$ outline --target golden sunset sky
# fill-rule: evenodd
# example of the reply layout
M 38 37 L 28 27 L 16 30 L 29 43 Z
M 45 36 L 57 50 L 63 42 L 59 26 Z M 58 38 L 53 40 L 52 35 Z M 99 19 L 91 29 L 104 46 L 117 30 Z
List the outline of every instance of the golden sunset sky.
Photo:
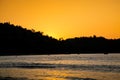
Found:
M 120 38 L 120 0 L 0 0 L 0 22 L 9 22 L 16 25 L 20 25 L 26 28 L 31 29 L 35 29 L 36 31 L 40 31 L 44 32 L 45 35 L 47 35 L 51 36 L 55 38 L 59 38 L 63 37 L 64 39 L 67 38 L 77 37 L 86 36 L 91 36 L 95 35 L 98 36 L 102 36 L 106 38 Z

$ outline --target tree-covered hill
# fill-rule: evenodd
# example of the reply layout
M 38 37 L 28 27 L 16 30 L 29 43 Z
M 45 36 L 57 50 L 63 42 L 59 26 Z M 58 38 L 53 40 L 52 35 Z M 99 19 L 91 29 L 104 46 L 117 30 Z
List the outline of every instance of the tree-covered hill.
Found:
M 16 26 L 12 24 L 8 23 L 0 23 L 0 55 L 16 55 L 21 54 L 19 55 L 28 54 L 59 54 L 79 53 L 120 53 L 120 39 L 106 39 L 103 37 L 95 37 L 97 36 L 89 37 L 81 37 L 71 38 L 64 40 L 58 40 L 54 38 L 45 35 L 44 36 L 42 32 L 36 32 L 33 30 L 29 30 L 20 26 Z
M 39 53 L 46 53 L 54 51 L 53 49 L 57 50 L 56 47 L 57 49 L 56 45 L 58 44 L 58 41 L 55 39 L 51 37 L 43 35 L 42 32 L 36 32 L 33 30 L 29 30 L 25 28 L 23 28 L 20 26 L 16 26 L 12 24 L 8 23 L 0 23 L 0 52 L 1 54 L 4 53 L 10 54 L 14 53 L 18 54 L 25 53 L 23 54 Z

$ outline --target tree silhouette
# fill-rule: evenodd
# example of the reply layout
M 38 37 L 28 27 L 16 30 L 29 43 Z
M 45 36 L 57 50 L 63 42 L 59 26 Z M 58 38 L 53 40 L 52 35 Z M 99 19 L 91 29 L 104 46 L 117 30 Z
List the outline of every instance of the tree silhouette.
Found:
M 37 32 L 34 30 L 29 30 L 20 26 L 16 26 L 7 22 L 5 23 L 0 23 L 0 55 L 15 55 L 32 54 L 59 54 L 78 53 L 119 53 L 120 51 L 120 39 L 106 39 L 103 37 L 96 37 L 95 35 L 91 37 L 79 37 L 71 38 L 64 40 L 61 38 L 58 40 L 54 38 L 50 37 L 46 35 L 43 35 L 43 32 Z

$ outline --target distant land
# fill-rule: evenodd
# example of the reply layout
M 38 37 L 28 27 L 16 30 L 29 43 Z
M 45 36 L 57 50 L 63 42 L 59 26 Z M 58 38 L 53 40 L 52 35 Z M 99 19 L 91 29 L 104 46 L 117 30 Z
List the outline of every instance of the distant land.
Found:
M 0 23 L 0 55 L 23 55 L 46 54 L 65 54 L 78 53 L 76 54 L 85 53 L 106 53 L 104 54 L 111 53 L 120 53 L 120 38 L 118 39 L 107 39 L 103 37 L 96 37 L 95 35 L 91 37 L 81 37 L 69 38 L 65 40 L 61 39 L 59 39 L 59 40 L 49 36 L 45 35 L 44 36 L 42 32 L 37 32 L 34 30 L 29 30 L 20 26 L 8 23 L 9 22 L 4 22 L 6 23 Z

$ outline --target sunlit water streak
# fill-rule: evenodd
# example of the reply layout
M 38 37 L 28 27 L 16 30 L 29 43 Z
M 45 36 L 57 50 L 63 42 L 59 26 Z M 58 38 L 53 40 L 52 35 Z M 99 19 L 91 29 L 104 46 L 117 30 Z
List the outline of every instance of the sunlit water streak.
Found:
M 66 55 L 60 54 L 62 55 L 36 55 L 12 56 L 0 56 L 0 77 L 1 79 L 6 77 L 10 77 L 5 80 L 8 80 L 28 80 L 32 80 L 30 79 L 37 80 L 119 80 L 120 78 L 120 54 L 111 54 L 107 55 L 101 54 L 74 54 Z

